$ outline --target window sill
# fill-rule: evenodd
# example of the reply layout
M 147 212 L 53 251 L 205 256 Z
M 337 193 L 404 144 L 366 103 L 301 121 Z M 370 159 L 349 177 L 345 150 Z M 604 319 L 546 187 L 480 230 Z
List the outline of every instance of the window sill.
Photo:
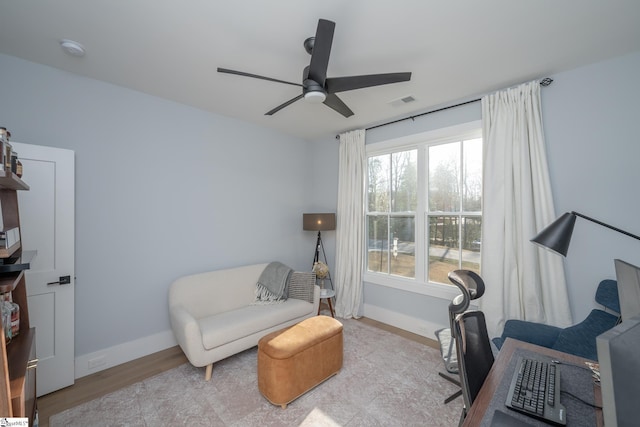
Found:
M 455 286 L 431 282 L 423 282 L 403 277 L 377 274 L 369 272 L 364 272 L 363 279 L 364 282 L 387 287 L 447 300 L 451 300 L 456 296 L 461 293 Z

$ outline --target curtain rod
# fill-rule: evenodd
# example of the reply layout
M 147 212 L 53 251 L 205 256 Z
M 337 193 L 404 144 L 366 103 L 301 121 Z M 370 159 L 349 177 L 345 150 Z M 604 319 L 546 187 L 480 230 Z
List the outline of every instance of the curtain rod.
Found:
M 382 127 L 393 124 L 410 119 L 413 120 L 418 117 L 438 112 L 457 107 L 481 101 L 481 98 L 477 98 L 472 100 L 444 107 L 434 110 L 406 117 L 389 122 L 376 125 L 364 129 L 367 131 L 377 128 Z M 554 80 L 550 78 L 545 78 L 540 81 L 540 85 L 545 87 L 550 85 Z M 335 135 L 335 139 L 339 139 L 339 135 Z

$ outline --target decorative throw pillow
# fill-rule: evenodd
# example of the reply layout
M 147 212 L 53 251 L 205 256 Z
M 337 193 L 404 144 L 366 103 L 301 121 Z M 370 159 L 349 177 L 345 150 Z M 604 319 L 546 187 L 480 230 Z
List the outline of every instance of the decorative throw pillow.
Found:
M 316 282 L 316 275 L 312 272 L 297 272 L 293 271 L 289 277 L 288 292 L 289 298 L 292 298 L 306 301 L 310 303 L 314 303 L 314 286 Z

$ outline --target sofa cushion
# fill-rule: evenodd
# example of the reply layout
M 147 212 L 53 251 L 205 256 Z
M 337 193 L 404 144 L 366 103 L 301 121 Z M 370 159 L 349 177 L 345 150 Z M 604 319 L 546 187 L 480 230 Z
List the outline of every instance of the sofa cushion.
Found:
M 208 350 L 245 337 L 308 314 L 312 311 L 314 305 L 304 301 L 292 298 L 278 304 L 264 305 L 251 305 L 203 318 L 198 320 L 204 348 Z

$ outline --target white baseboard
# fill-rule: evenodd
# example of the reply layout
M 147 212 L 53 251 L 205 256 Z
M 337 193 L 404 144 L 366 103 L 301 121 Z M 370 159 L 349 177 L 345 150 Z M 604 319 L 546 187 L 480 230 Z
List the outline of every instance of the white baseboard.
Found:
M 95 352 L 79 356 L 75 358 L 75 379 L 80 378 L 157 352 L 178 345 L 171 330 L 167 330 L 156 334 L 121 344 Z
M 134 360 L 177 345 L 175 338 L 171 329 L 153 335 L 80 356 L 75 358 L 75 375 L 76 379 Z M 431 339 L 435 339 L 435 331 L 446 326 L 426 321 L 425 320 L 368 304 L 364 304 L 364 316 L 368 318 L 382 322 Z
M 414 317 L 369 304 L 364 304 L 364 316 L 371 319 L 426 337 L 432 339 L 436 340 L 435 331 L 446 327 L 445 325 L 441 325 L 426 321 L 426 320 Z

